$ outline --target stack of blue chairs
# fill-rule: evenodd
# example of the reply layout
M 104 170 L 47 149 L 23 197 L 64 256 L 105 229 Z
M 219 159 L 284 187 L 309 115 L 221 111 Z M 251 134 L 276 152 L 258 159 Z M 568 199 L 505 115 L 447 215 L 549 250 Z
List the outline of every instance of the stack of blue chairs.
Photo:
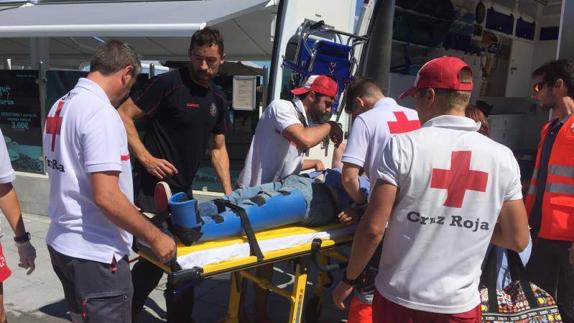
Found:
M 354 56 L 352 45 L 344 44 L 326 39 L 308 37 L 314 34 L 325 33 L 329 33 L 336 35 L 341 32 L 334 30 L 319 27 L 313 30 L 313 26 L 303 24 L 300 30 L 300 37 L 297 51 L 293 61 L 284 61 L 283 66 L 293 71 L 297 77 L 297 84 L 293 86 L 301 86 L 311 74 L 330 75 L 338 84 L 338 94 L 332 108 L 332 114 L 337 112 L 338 98 L 352 78 L 353 67 L 356 63 Z

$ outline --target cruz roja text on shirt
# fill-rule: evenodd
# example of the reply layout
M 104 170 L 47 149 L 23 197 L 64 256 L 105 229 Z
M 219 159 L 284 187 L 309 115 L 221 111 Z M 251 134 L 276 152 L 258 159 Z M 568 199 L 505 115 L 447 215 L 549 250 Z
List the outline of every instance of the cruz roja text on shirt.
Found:
M 443 216 L 429 217 L 423 216 L 418 212 L 412 211 L 407 214 L 407 219 L 412 222 L 417 223 L 421 225 L 448 225 L 454 227 L 464 228 L 475 232 L 480 229 L 481 230 L 489 230 L 489 223 L 485 221 L 482 221 L 478 218 L 472 220 L 470 219 L 464 219 L 463 216 L 457 215 L 452 215 L 448 217 Z

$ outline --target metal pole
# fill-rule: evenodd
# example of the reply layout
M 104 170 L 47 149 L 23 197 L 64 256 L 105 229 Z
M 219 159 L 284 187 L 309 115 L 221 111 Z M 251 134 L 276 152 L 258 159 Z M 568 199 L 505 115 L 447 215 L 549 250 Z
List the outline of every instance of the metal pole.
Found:
M 280 52 L 281 46 L 281 40 L 283 32 L 283 22 L 285 13 L 287 6 L 288 0 L 280 0 L 278 6 L 278 10 L 276 16 L 275 24 L 274 41 L 272 55 L 273 59 L 272 59 L 270 68 L 269 73 L 269 78 L 270 82 L 268 84 L 266 99 L 262 104 L 266 107 L 274 97 L 275 89 L 278 85 L 276 81 L 277 80 L 277 76 L 281 71 L 282 53 Z
M 39 89 L 40 107 L 40 111 L 41 125 L 44 125 L 45 119 L 47 112 L 46 99 L 47 101 L 47 85 L 46 72 L 49 67 L 49 39 L 45 38 L 30 38 L 30 66 L 34 69 L 38 69 L 38 79 L 37 81 Z
M 389 93 L 390 81 L 391 54 L 393 31 L 393 23 L 395 7 L 395 0 L 379 0 L 374 15 L 374 20 L 369 30 L 370 39 L 368 45 L 366 56 L 366 61 L 363 65 L 362 74 L 372 79 L 381 86 L 385 94 Z
M 269 94 L 268 92 L 269 82 L 269 69 L 267 66 L 263 66 L 263 77 L 262 92 L 262 96 L 261 101 L 258 107 L 257 107 L 259 114 L 257 115 L 260 115 L 262 111 L 266 106 L 267 102 L 267 98 Z M 263 108 L 260 107 L 263 106 Z
M 574 40 L 572 34 L 574 31 L 574 19 L 571 18 L 574 17 L 574 1 L 568 0 L 562 0 L 562 6 L 559 33 L 559 36 L 557 52 L 557 59 L 563 59 L 561 58 L 567 59 L 574 60 Z

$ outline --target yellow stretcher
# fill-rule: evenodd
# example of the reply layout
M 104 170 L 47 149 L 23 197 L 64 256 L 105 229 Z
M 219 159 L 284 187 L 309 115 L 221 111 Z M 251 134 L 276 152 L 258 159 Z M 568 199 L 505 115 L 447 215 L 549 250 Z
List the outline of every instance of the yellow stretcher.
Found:
M 263 231 L 255 234 L 264 257 L 261 261 L 249 253 L 249 245 L 245 237 L 235 237 L 222 240 L 205 242 L 190 246 L 178 245 L 177 252 L 177 261 L 169 264 L 159 263 L 146 246 L 138 242 L 136 246 L 140 255 L 168 273 L 166 298 L 179 288 L 191 287 L 203 279 L 224 273 L 232 273 L 227 318 L 225 322 L 230 323 L 238 322 L 240 298 L 240 287 L 244 278 L 261 287 L 279 295 L 290 301 L 289 323 L 303 322 L 303 305 L 310 259 L 322 270 L 318 277 L 311 305 L 305 310 L 306 322 L 312 321 L 319 316 L 322 292 L 330 283 L 330 278 L 326 271 L 341 267 L 346 260 L 345 256 L 334 248 L 349 243 L 352 239 L 355 230 L 355 226 L 344 226 L 338 223 L 326 226 L 315 228 L 292 226 Z M 276 286 L 269 281 L 260 279 L 247 270 L 266 264 L 272 264 L 286 260 L 294 261 L 294 285 L 290 291 Z M 336 263 L 329 265 L 332 259 Z

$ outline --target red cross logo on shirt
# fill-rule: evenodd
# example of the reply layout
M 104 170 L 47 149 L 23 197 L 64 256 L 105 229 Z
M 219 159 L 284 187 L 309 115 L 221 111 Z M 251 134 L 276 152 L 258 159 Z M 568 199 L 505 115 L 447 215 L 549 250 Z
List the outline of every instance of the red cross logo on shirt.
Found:
M 404 112 L 393 112 L 397 120 L 397 121 L 388 122 L 389 129 L 391 134 L 394 134 L 408 132 L 420 128 L 420 124 L 419 120 L 409 120 Z
M 54 151 L 55 147 L 56 136 L 60 134 L 61 126 L 62 122 L 62 118 L 60 115 L 62 109 L 64 105 L 64 100 L 59 100 L 57 108 L 55 114 L 53 117 L 47 117 L 46 120 L 46 124 L 45 126 L 46 130 L 46 134 L 52 134 L 51 148 L 52 152 Z
M 449 207 L 461 208 L 462 206 L 466 190 L 485 192 L 488 178 L 488 173 L 475 170 L 470 170 L 470 164 L 472 151 L 453 151 L 451 157 L 451 169 L 432 169 L 431 188 L 447 189 L 447 198 L 443 205 Z

